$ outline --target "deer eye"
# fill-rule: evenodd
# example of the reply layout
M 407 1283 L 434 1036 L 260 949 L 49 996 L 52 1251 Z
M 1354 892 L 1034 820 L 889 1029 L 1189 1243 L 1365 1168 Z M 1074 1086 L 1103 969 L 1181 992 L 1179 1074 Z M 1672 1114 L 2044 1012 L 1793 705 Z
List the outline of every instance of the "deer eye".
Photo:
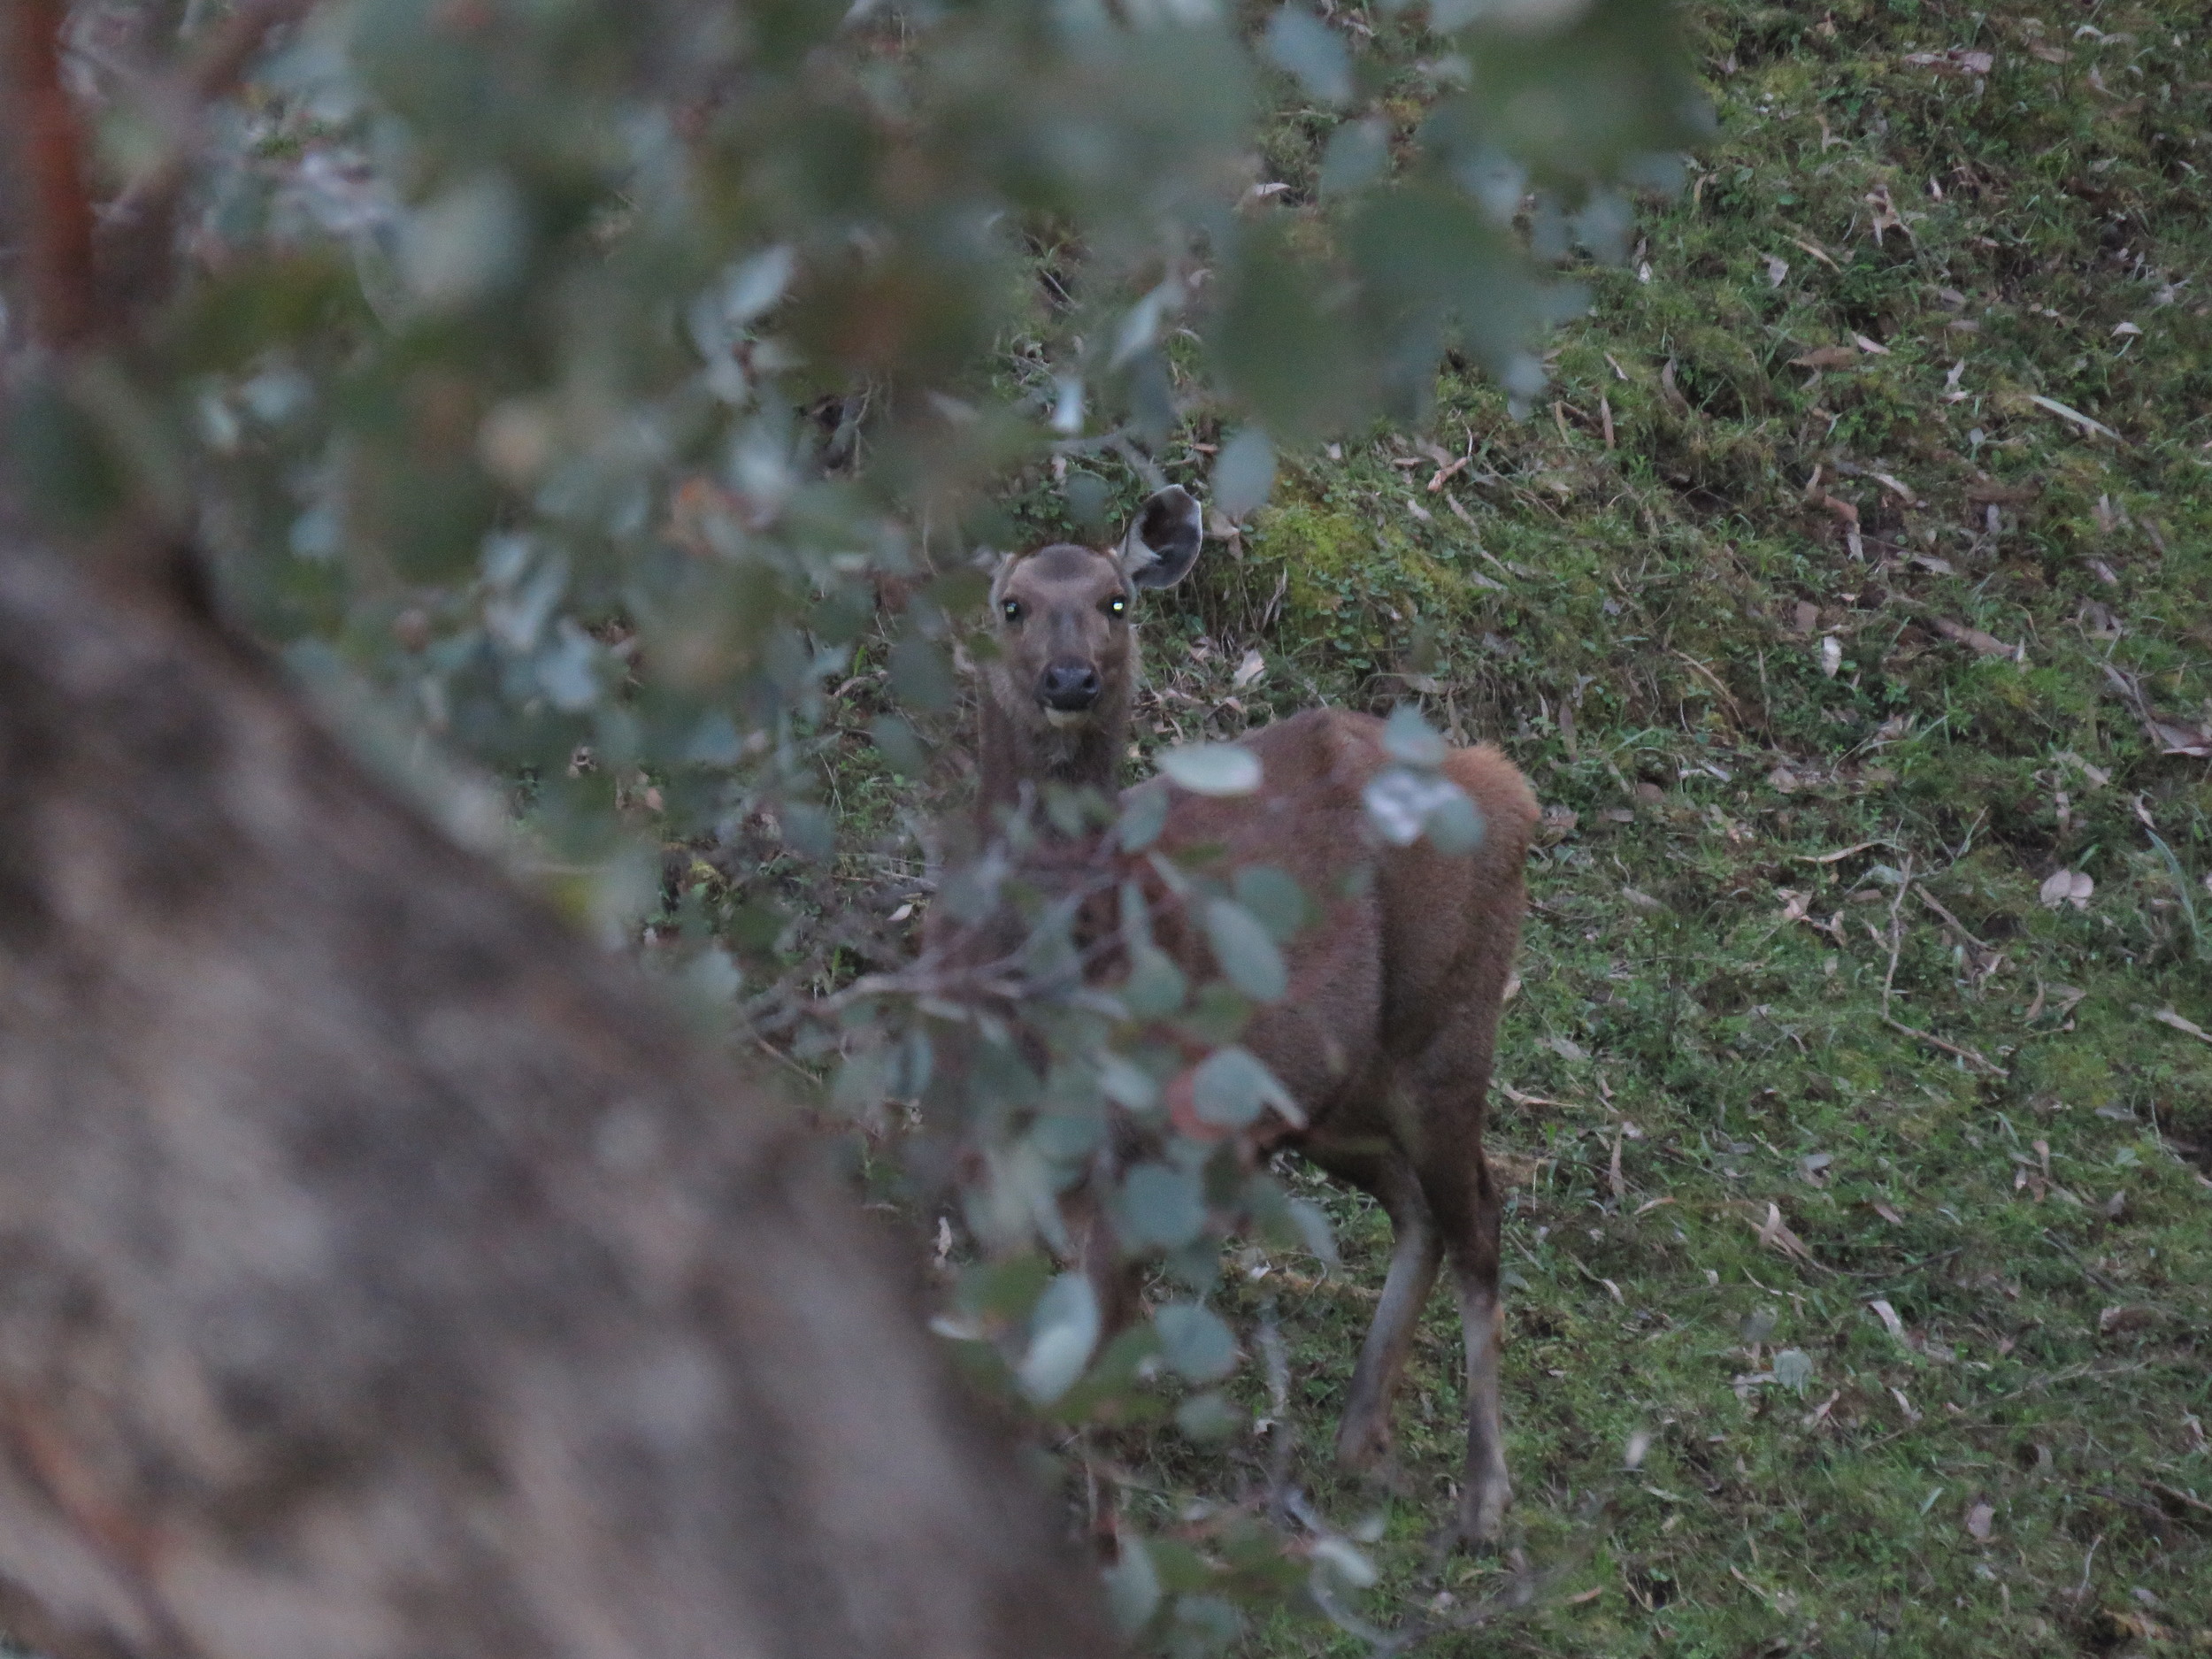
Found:
M 1003 618 L 1009 624 L 1019 622 L 1023 614 L 1023 607 L 1018 600 L 1010 599 L 1003 602 L 1002 608 Z
M 1107 600 L 1104 609 L 1110 616 L 1117 618 L 1122 617 L 1126 612 L 1127 603 L 1126 597 L 1118 594 Z

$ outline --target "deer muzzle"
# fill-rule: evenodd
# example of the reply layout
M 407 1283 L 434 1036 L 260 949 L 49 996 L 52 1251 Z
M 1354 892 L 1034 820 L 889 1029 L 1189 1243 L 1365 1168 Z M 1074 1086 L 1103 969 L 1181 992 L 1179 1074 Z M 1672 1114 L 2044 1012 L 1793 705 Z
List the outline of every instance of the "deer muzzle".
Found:
M 1038 703 L 1054 725 L 1064 724 L 1062 717 L 1079 717 L 1088 714 L 1097 703 L 1102 691 L 1102 680 L 1094 665 L 1078 660 L 1064 659 L 1048 664 L 1041 675 L 1037 689 Z

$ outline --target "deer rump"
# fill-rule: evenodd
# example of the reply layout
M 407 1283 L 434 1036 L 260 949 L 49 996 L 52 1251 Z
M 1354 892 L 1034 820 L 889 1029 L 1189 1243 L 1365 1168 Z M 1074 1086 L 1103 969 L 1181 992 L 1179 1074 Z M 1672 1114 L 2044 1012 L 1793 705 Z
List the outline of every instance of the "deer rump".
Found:
M 1218 875 L 1269 864 L 1293 877 L 1316 913 L 1282 948 L 1290 988 L 1281 1002 L 1256 1006 L 1241 1040 L 1282 1081 L 1307 1118 L 1302 1129 L 1282 1124 L 1263 1143 L 1305 1151 L 1374 1138 L 1380 1110 L 1410 1150 L 1441 1128 L 1407 1116 L 1393 1094 L 1402 1068 L 1420 1063 L 1440 1041 L 1483 1039 L 1463 1082 L 1488 1075 L 1491 1033 L 1517 940 L 1524 902 L 1521 868 L 1537 810 L 1524 780 L 1499 751 L 1487 746 L 1452 751 L 1443 769 L 1477 806 L 1486 828 L 1480 845 L 1466 855 L 1442 854 L 1424 839 L 1407 848 L 1384 845 L 1367 825 L 1365 786 L 1390 764 L 1378 718 L 1340 710 L 1313 709 L 1256 731 L 1240 741 L 1262 760 L 1263 787 L 1250 797 L 1203 797 L 1156 778 L 1125 793 L 1165 792 L 1170 801 L 1159 849 Z M 1154 877 L 1147 884 L 1156 944 L 1187 971 L 1211 978 L 1216 968 L 1203 934 Z

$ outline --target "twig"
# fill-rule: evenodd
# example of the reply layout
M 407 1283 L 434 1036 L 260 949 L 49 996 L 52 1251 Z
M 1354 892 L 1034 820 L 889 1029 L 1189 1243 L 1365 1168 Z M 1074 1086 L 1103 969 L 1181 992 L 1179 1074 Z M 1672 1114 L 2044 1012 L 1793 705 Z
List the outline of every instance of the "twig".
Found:
M 1711 668 L 1677 648 L 1672 653 L 1701 675 L 1713 686 L 1739 720 L 1742 718 L 1742 710 L 1737 700 Z
M 1970 943 L 1986 955 L 1994 954 L 1993 948 L 1979 939 L 1965 927 L 1962 922 L 1931 895 L 1923 883 L 1916 889 L 1916 895 L 1924 903 L 1964 938 Z
M 1884 1024 L 1897 1032 L 1929 1044 L 1996 1077 L 2008 1077 L 2008 1071 L 1972 1049 L 1955 1045 L 1930 1033 L 1906 1025 L 1886 1014 L 1881 1017 Z
M 2078 1603 L 2086 1596 L 2091 1585 L 2094 1555 L 2107 1536 L 2101 1532 L 2093 1542 L 2085 1556 L 2083 1575 L 2079 1583 L 2070 1594 L 2070 1599 Z
M 1153 458 L 1138 449 L 1120 430 L 1110 436 L 1106 445 L 1143 480 L 1148 489 L 1156 490 L 1164 487 L 1167 481 L 1165 475 Z
M 1914 887 L 1911 857 L 1907 854 L 1897 891 L 1892 904 L 1889 921 L 1889 955 L 1883 981 L 1880 1019 L 1886 1026 L 1949 1054 L 1969 1064 L 1996 1077 L 2007 1077 L 2008 1072 L 1974 1050 L 1961 1046 L 1896 1019 L 1890 1011 L 1893 995 L 1893 979 L 1901 950 L 1901 910 L 1907 895 Z M 1923 890 L 1920 897 L 1963 933 L 1967 931 Z
M 65 352 L 85 344 L 97 331 L 92 211 L 87 188 L 81 134 L 74 109 L 60 81 L 60 35 L 66 11 L 60 0 L 17 0 L 7 9 L 13 26 L 7 47 L 14 146 L 24 158 L 26 257 L 36 335 L 48 349 Z
M 1890 1011 L 1893 992 L 1893 979 L 1901 949 L 1901 910 L 1912 884 L 1912 861 L 1910 854 L 1906 854 L 1897 890 L 1892 903 L 1888 926 L 1890 950 L 1883 983 L 1881 1004 L 1882 1017 L 1886 1023 L 1891 1023 Z

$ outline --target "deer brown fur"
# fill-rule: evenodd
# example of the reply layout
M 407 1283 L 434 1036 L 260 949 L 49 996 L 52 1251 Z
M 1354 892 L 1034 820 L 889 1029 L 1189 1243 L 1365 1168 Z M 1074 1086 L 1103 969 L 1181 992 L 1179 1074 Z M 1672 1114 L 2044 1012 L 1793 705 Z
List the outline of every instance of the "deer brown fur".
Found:
M 1391 1402 L 1428 1294 L 1448 1261 L 1457 1289 L 1466 1347 L 1468 1435 L 1458 1532 L 1470 1543 L 1494 1539 L 1510 1494 L 1498 1409 L 1500 1199 L 1481 1148 L 1495 1033 L 1525 905 L 1522 868 L 1538 809 L 1525 780 L 1499 750 L 1487 746 L 1449 750 L 1440 769 L 1476 805 L 1485 833 L 1471 853 L 1385 844 L 1369 826 L 1363 792 L 1389 761 L 1377 718 L 1318 708 L 1258 729 L 1240 741 L 1262 763 L 1263 783 L 1252 796 L 1210 799 L 1156 779 L 1137 787 L 1170 795 L 1161 849 L 1219 849 L 1218 870 L 1271 864 L 1294 877 L 1321 913 L 1284 947 L 1289 994 L 1255 1014 L 1242 1039 L 1284 1084 L 1305 1116 L 1302 1128 L 1275 1121 L 1262 1147 L 1294 1148 L 1328 1173 L 1374 1195 L 1391 1218 L 1396 1240 L 1379 1306 L 1356 1364 L 1336 1446 L 1340 1462 L 1366 1467 L 1389 1449 Z M 999 653 L 982 673 L 979 802 L 987 821 L 1052 782 L 1114 790 L 1140 664 L 1133 622 L 1138 588 L 1167 587 L 1189 572 L 1201 549 L 1199 508 L 1187 492 L 1172 488 L 1151 497 L 1118 550 L 1057 544 L 1007 561 L 992 586 Z M 1166 924 L 1155 929 L 1159 946 L 1203 978 L 1214 970 L 1201 933 Z

